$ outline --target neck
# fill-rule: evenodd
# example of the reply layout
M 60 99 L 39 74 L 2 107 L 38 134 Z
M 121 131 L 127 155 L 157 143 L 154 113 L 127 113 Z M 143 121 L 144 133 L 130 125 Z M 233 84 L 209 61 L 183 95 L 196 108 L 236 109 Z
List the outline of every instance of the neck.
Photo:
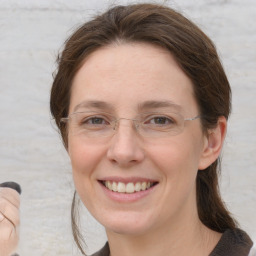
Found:
M 137 235 L 118 234 L 107 230 L 107 234 L 110 248 L 111 256 L 119 256 L 121 251 L 123 256 L 127 256 L 131 255 L 136 256 L 167 256 L 187 255 L 194 256 L 204 256 L 209 255 L 219 241 L 221 234 L 211 230 L 201 223 L 198 217 L 192 219 L 188 219 L 188 221 L 184 221 L 184 217 L 182 223 L 178 225 L 166 225 L 156 228 L 153 232 L 152 229 L 149 233 Z M 179 222 L 171 222 L 174 223 L 181 223 Z

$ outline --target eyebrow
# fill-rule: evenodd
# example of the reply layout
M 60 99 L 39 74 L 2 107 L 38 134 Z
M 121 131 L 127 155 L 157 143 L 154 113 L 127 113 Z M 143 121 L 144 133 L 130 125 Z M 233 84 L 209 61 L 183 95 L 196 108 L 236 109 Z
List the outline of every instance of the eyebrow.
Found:
M 184 109 L 181 106 L 171 101 L 165 101 L 167 100 L 161 101 L 149 100 L 151 101 L 146 101 L 140 104 L 139 105 L 138 109 L 141 111 L 143 111 L 153 109 L 167 108 L 173 110 L 177 111 L 181 111 Z
M 109 104 L 103 101 L 89 100 L 90 101 L 85 101 L 79 104 L 74 107 L 74 112 L 75 112 L 81 108 L 93 108 L 101 110 L 104 109 L 104 110 L 113 111 L 114 107 Z
M 177 111 L 179 112 L 183 110 L 183 108 L 179 105 L 171 101 L 163 100 L 165 101 L 148 100 L 150 101 L 146 101 L 139 104 L 138 107 L 139 112 L 147 111 L 149 110 L 156 109 L 167 108 L 173 111 Z M 110 104 L 106 102 L 102 101 L 92 100 L 88 100 L 90 101 L 86 101 L 82 102 L 74 107 L 74 112 L 78 111 L 80 109 L 87 108 L 91 109 L 90 108 L 101 110 L 113 111 L 111 112 L 113 112 L 115 108 Z

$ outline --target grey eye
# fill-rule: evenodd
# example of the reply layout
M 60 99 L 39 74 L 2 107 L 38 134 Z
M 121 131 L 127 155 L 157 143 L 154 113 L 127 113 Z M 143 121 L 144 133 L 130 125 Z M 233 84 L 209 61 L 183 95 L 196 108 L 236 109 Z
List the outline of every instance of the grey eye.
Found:
M 159 124 L 165 124 L 169 123 L 169 120 L 165 117 L 156 117 L 153 119 L 154 123 Z
M 91 116 L 93 117 L 88 117 L 82 118 L 79 122 L 80 125 L 85 126 L 101 126 L 105 125 L 104 126 L 109 124 L 109 122 L 107 122 L 105 118 L 96 116 Z
M 163 116 L 156 116 L 158 117 L 154 117 L 148 120 L 149 125 L 150 124 L 161 125 L 168 125 L 176 123 L 171 119 L 167 117 Z
M 91 118 L 87 120 L 86 119 L 87 123 L 94 124 L 106 124 L 106 121 L 102 118 L 98 117 L 95 117 Z

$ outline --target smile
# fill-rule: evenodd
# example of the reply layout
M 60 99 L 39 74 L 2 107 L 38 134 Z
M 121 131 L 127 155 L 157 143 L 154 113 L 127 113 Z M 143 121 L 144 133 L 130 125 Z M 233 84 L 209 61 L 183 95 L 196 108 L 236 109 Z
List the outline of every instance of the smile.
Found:
M 111 191 L 119 193 L 127 193 L 129 194 L 147 190 L 154 186 L 158 182 L 150 182 L 146 181 L 133 183 L 133 182 L 126 183 L 126 184 L 122 182 L 108 181 L 102 181 L 102 183 L 105 187 Z

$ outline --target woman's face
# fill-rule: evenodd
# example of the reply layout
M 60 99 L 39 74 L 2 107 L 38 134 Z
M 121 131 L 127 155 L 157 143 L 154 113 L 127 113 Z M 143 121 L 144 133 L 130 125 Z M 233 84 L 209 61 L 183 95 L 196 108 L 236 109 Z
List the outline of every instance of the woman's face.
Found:
M 68 150 L 71 160 L 75 185 L 78 193 L 85 206 L 91 213 L 109 232 L 113 231 L 122 234 L 142 234 L 169 225 L 178 225 L 183 219 L 196 214 L 196 201 L 195 182 L 198 169 L 204 168 L 203 157 L 207 142 L 200 125 L 200 119 L 185 122 L 184 130 L 175 136 L 170 135 L 151 137 L 144 137 L 136 131 L 132 121 L 121 119 L 115 134 L 107 137 L 88 137 L 85 132 L 79 133 L 70 132 L 68 136 Z M 118 118 L 134 118 L 139 114 L 157 112 L 164 114 L 171 112 L 177 112 L 188 118 L 197 116 L 199 112 L 193 93 L 192 83 L 180 68 L 172 56 L 167 51 L 149 44 L 138 44 L 113 45 L 100 49 L 91 54 L 77 73 L 73 81 L 69 113 L 86 111 L 97 112 L 99 118 L 90 119 L 93 124 L 100 125 L 105 122 L 105 112 Z M 169 120 L 154 118 L 146 122 L 160 122 L 160 126 Z M 105 187 L 110 185 L 111 189 Z

